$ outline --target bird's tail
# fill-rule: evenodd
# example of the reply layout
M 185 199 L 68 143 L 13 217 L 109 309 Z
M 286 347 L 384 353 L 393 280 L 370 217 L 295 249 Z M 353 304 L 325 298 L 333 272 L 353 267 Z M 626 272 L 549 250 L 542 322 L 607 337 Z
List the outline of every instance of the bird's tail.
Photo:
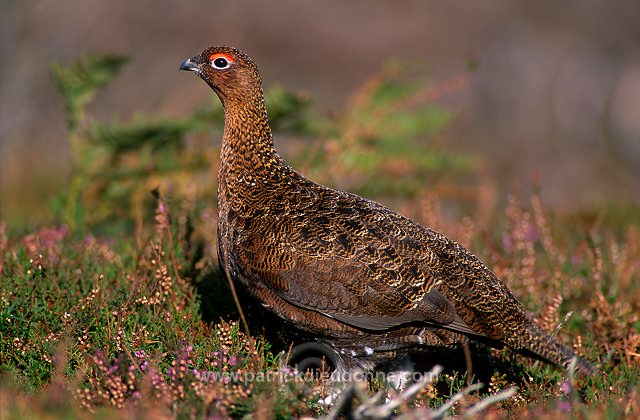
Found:
M 574 358 L 576 358 L 576 362 L 575 367 L 577 371 L 588 375 L 592 375 L 596 372 L 594 366 L 588 361 L 578 356 L 570 349 L 561 343 L 554 337 L 544 331 L 536 324 L 530 321 L 530 325 L 525 332 L 530 337 L 524 337 L 524 340 L 518 340 L 527 344 L 514 348 L 517 352 L 540 359 L 564 368 L 568 370 Z

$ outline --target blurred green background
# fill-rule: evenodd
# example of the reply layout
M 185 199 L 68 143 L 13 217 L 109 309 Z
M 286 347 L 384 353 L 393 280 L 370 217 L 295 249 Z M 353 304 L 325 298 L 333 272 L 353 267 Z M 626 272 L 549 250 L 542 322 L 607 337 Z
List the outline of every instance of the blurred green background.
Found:
M 598 2 L 502 1 L 474 2 L 402 1 L 385 2 L 351 1 L 163 1 L 5 1 L 0 2 L 0 212 L 6 224 L 17 227 L 50 222 L 50 201 L 70 184 L 72 158 L 70 136 L 63 101 L 51 79 L 51 63 L 70 66 L 88 53 L 127 55 L 130 61 L 104 90 L 99 91 L 87 110 L 93 122 L 126 122 L 152 119 L 175 121 L 189 119 L 206 104 L 216 107 L 211 93 L 195 76 L 178 73 L 179 62 L 212 44 L 236 45 L 252 56 L 261 69 L 267 89 L 278 86 L 310 100 L 305 129 L 279 133 L 275 142 L 285 157 L 298 163 L 308 161 L 332 140 L 331 129 L 317 121 L 333 120 L 333 127 L 359 118 L 351 113 L 365 82 L 395 61 L 412 64 L 435 87 L 429 99 L 437 109 L 447 110 L 446 124 L 427 140 L 438 149 L 476 158 L 473 174 L 485 175 L 495 183 L 499 199 L 520 186 L 539 185 L 545 202 L 568 212 L 613 205 L 638 207 L 640 199 L 640 43 L 640 4 L 636 1 Z M 323 179 L 312 167 L 305 173 L 336 186 L 354 189 L 349 179 Z M 209 129 L 195 139 L 213 148 L 219 140 L 219 131 Z M 371 172 L 372 186 L 389 174 Z M 464 80 L 456 89 L 446 89 L 447 81 Z

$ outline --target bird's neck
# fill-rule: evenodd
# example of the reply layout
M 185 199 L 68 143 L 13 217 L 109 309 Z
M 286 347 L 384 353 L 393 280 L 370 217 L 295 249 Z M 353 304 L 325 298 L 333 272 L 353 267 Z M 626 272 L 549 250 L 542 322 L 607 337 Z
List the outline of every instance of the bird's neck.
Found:
M 242 98 L 242 101 L 224 101 L 225 122 L 221 153 L 221 169 L 231 169 L 235 168 L 245 171 L 261 170 L 265 162 L 271 161 L 276 153 L 274 148 L 271 131 L 268 122 L 266 108 L 261 92 L 250 98 Z
M 225 123 L 218 177 L 218 193 L 219 199 L 232 201 L 243 195 L 250 201 L 256 188 L 277 185 L 284 180 L 295 178 L 297 173 L 278 155 L 274 147 L 271 131 L 268 122 L 266 108 L 261 91 L 259 95 L 237 102 L 237 105 L 229 101 L 223 102 L 225 113 Z

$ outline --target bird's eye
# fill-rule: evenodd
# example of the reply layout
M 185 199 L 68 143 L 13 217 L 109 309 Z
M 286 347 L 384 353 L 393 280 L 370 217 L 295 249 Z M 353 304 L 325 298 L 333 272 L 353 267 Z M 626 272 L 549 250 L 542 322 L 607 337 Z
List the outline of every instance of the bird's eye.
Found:
M 218 69 L 224 69 L 228 68 L 230 64 L 228 60 L 222 57 L 219 57 L 214 59 L 212 63 L 213 67 L 214 67 Z

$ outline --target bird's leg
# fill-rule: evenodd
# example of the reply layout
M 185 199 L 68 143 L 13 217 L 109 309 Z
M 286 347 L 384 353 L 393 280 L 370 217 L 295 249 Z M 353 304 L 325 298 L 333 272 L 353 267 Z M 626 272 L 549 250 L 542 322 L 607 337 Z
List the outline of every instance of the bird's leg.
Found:
M 468 338 L 465 338 L 462 344 L 464 354 L 465 358 L 466 368 L 466 375 L 467 385 L 471 385 L 473 374 L 473 367 L 471 351 Z

